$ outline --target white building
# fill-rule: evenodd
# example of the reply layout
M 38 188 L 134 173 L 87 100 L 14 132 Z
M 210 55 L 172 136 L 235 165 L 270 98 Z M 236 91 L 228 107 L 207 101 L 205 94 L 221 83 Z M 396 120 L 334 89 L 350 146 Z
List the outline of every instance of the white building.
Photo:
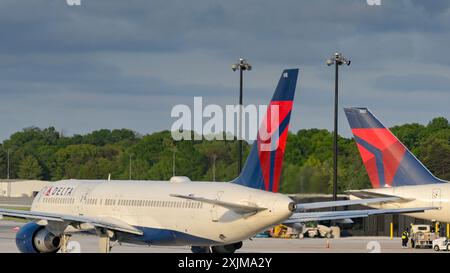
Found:
M 37 180 L 14 180 L 0 180 L 0 197 L 33 197 L 44 187 L 50 184 L 52 182 Z

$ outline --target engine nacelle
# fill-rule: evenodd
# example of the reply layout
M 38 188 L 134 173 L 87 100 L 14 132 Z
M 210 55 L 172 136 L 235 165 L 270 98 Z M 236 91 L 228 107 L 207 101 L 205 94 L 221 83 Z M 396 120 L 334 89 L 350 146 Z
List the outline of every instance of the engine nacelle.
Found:
M 56 236 L 50 232 L 46 230 L 44 226 L 41 226 L 33 222 L 31 222 L 26 224 L 20 228 L 16 235 L 16 245 L 20 252 L 25 253 L 55 253 L 59 250 L 60 246 L 61 240 L 60 236 Z

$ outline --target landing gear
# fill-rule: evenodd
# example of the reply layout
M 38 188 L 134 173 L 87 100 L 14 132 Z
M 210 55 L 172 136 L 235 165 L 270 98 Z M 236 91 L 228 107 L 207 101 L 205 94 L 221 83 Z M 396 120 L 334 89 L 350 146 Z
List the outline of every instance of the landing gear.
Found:
M 212 247 L 207 247 L 195 246 L 191 246 L 191 249 L 192 253 L 212 253 L 211 248 Z
M 242 242 L 238 242 L 236 243 L 225 245 L 221 245 L 208 247 L 194 246 L 191 247 L 191 251 L 194 253 L 233 253 L 237 250 L 241 248 L 243 244 Z
M 71 236 L 70 234 L 65 234 L 63 233 L 60 237 L 60 252 L 63 253 L 68 253 L 72 252 L 72 249 L 68 249 L 67 247 L 70 240 Z
M 99 238 L 99 252 L 102 253 L 110 253 L 111 249 L 112 249 L 111 238 L 115 237 L 114 236 L 114 234 L 112 231 L 104 229 L 98 229 L 97 231 Z

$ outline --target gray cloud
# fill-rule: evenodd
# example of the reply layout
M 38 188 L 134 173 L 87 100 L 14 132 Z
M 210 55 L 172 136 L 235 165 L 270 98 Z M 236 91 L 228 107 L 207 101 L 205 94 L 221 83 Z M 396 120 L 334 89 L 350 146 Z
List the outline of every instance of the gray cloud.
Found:
M 68 7 L 63 0 L 23 1 L 5 0 L 0 3 L 0 32 L 3 38 L 0 44 L 0 137 L 4 139 L 13 132 L 29 125 L 49 126 L 54 125 L 74 134 L 100 128 L 118 128 L 127 127 L 144 133 L 170 128 L 170 108 L 177 103 L 191 104 L 193 96 L 204 96 L 206 101 L 223 105 L 237 102 L 237 74 L 230 71 L 230 64 L 243 55 L 254 64 L 254 70 L 246 74 L 245 102 L 259 104 L 267 103 L 282 69 L 301 66 L 300 79 L 292 126 L 294 130 L 307 127 L 332 127 L 332 103 L 333 73 L 323 62 L 334 52 L 339 50 L 352 59 L 352 65 L 341 69 L 341 106 L 368 106 L 381 117 L 394 124 L 417 121 L 425 122 L 438 115 L 449 117 L 447 101 L 450 101 L 449 83 L 450 57 L 446 52 L 450 39 L 450 7 L 449 1 L 383 0 L 380 7 L 369 7 L 364 0 L 271 1 L 249 0 L 192 0 L 151 1 L 143 0 L 82 0 L 81 7 Z M 345 119 L 341 114 L 342 133 L 349 135 Z

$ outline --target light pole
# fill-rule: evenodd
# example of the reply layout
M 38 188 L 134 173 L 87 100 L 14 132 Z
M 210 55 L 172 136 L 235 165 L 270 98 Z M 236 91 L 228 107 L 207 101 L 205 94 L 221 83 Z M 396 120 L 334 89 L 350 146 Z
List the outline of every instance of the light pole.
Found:
M 251 71 L 252 67 L 244 58 L 240 58 L 238 63 L 232 65 L 232 70 L 234 71 L 239 70 L 240 74 L 240 85 L 239 106 L 238 131 L 238 176 L 241 172 L 242 168 L 242 130 L 241 126 L 242 122 L 242 117 L 243 95 L 243 71 L 247 71 L 245 70 Z
M 339 66 L 343 64 L 350 65 L 351 61 L 346 59 L 343 55 L 339 53 L 335 53 L 331 58 L 326 61 L 327 66 L 335 65 L 335 87 L 334 110 L 334 132 L 333 151 L 334 149 L 333 158 L 333 200 L 336 201 L 337 199 L 337 177 L 338 173 L 337 169 L 338 165 L 337 159 L 338 161 L 338 78 Z
M 7 180 L 11 179 L 10 178 L 10 149 L 8 149 L 7 152 Z
M 172 170 L 172 176 L 175 176 L 176 172 L 176 148 L 174 148 L 173 151 Z
M 129 157 L 129 180 L 132 180 L 132 154 L 130 154 Z
M 216 179 L 216 157 L 217 157 L 215 153 L 213 156 L 213 180 L 215 183 Z

